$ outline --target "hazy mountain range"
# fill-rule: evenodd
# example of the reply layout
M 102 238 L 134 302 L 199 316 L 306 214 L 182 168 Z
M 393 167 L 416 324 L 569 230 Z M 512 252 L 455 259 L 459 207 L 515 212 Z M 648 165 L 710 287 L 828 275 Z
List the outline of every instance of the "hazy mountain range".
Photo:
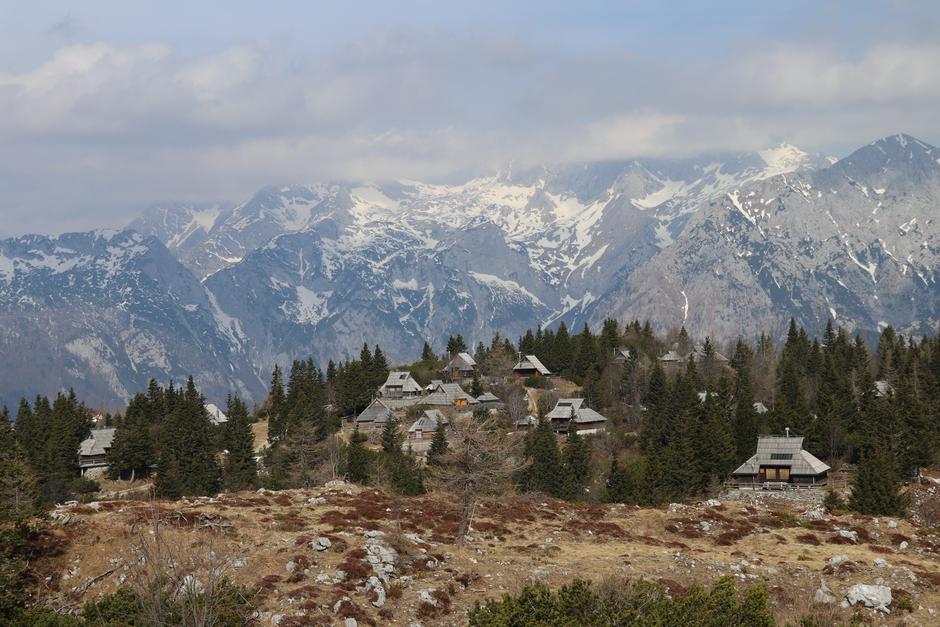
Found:
M 879 140 L 838 161 L 785 145 L 759 152 L 667 159 L 578 164 L 507 171 L 459 184 L 336 182 L 266 187 L 242 204 L 169 204 L 150 207 L 123 232 L 20 237 L 0 242 L 0 401 L 13 404 L 20 396 L 72 385 L 83 398 L 115 405 L 146 385 L 148 377 L 180 379 L 191 371 L 211 400 L 221 401 L 230 389 L 260 400 L 272 365 L 310 354 L 320 362 L 356 355 L 364 342 L 377 343 L 394 359 L 414 359 L 426 339 L 440 350 L 448 335 L 460 333 L 473 344 L 499 331 L 513 339 L 535 324 L 598 325 L 605 317 L 650 319 L 658 329 L 684 324 L 694 336 L 724 339 L 767 331 L 780 335 L 790 315 L 815 332 L 830 318 L 858 332 L 875 332 L 887 324 L 913 334 L 937 328 L 939 242 L 932 222 L 940 204 L 940 150 L 904 134 Z

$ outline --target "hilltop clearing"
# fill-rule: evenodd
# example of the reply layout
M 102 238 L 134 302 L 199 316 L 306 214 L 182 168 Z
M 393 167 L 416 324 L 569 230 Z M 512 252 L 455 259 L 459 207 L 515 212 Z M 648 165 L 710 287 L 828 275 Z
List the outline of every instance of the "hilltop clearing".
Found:
M 812 611 L 829 621 L 848 620 L 854 610 L 837 607 L 853 584 L 882 584 L 892 589 L 891 615 L 861 609 L 875 624 L 905 616 L 918 625 L 940 621 L 940 535 L 900 519 L 826 514 L 813 494 L 731 494 L 719 501 L 654 508 L 619 505 L 585 505 L 532 496 L 485 500 L 475 513 L 467 543 L 455 544 L 459 510 L 437 494 L 406 498 L 335 481 L 319 489 L 245 492 L 173 502 L 110 501 L 60 507 L 52 513 L 65 550 L 39 567 L 48 572 L 49 603 L 76 612 L 84 602 L 140 581 L 140 561 L 153 560 L 157 543 L 165 549 L 164 557 L 188 585 L 209 585 L 199 578 L 224 576 L 254 592 L 262 625 L 341 624 L 350 616 L 360 624 L 465 624 L 467 610 L 477 601 L 519 591 L 527 581 L 538 578 L 554 588 L 579 577 L 598 581 L 612 575 L 659 581 L 677 595 L 693 585 L 709 586 L 719 575 L 730 574 L 742 583 L 767 582 L 774 611 L 782 625 Z M 831 603 L 813 605 L 817 598 Z

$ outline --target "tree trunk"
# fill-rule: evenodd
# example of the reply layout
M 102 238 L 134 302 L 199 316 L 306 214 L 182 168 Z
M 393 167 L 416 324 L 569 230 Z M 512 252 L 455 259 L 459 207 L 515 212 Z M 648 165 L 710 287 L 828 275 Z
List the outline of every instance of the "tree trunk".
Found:
M 455 542 L 456 546 L 462 546 L 465 542 L 466 536 L 469 531 L 475 504 L 475 500 L 469 492 L 465 492 L 462 503 L 460 520 L 457 535 Z

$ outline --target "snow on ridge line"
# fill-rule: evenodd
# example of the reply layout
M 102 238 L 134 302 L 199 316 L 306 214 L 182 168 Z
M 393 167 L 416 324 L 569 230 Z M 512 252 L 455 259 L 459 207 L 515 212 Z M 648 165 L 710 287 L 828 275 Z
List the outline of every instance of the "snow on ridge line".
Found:
M 784 143 L 772 148 L 758 151 L 758 154 L 767 166 L 761 176 L 761 178 L 769 178 L 781 174 L 789 173 L 799 169 L 804 165 L 810 155 L 795 146 Z
M 546 306 L 541 300 L 527 289 L 516 282 L 498 277 L 494 275 L 469 271 L 468 274 L 476 281 L 492 289 L 500 289 L 505 291 L 521 293 L 535 303 Z

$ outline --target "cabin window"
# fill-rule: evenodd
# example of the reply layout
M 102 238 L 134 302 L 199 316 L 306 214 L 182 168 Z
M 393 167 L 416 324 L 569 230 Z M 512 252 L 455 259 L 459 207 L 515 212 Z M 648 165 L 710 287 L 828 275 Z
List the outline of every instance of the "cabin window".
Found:
M 790 479 L 790 467 L 761 467 L 759 470 L 759 474 L 762 481 L 777 481 L 788 482 Z
M 792 460 L 792 453 L 770 453 L 770 460 Z

